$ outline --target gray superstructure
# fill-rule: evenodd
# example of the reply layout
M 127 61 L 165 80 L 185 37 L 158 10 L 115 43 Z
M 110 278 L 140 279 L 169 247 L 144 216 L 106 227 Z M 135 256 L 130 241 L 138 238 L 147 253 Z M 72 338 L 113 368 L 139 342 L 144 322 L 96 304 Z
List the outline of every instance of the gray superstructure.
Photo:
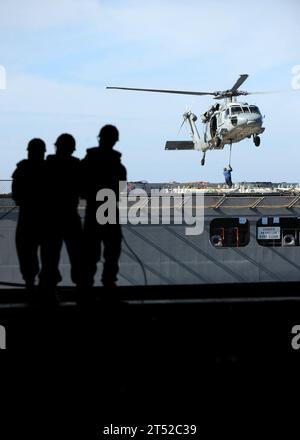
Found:
M 300 187 L 296 184 L 242 183 L 229 190 L 222 184 L 195 183 L 191 184 L 153 184 L 143 183 L 134 185 L 143 188 L 149 193 L 151 188 L 165 188 L 166 194 L 174 196 L 174 204 L 180 205 L 183 193 L 190 197 L 193 205 L 197 190 L 204 189 L 204 232 L 200 235 L 185 235 L 185 224 L 175 225 L 171 215 L 171 224 L 129 224 L 123 225 L 124 240 L 120 262 L 119 285 L 141 285 L 145 283 L 144 271 L 149 284 L 185 284 L 272 281 L 300 281 Z M 13 209 L 13 202 L 8 194 L 0 197 L 0 282 L 22 283 L 15 247 L 15 231 L 18 212 L 18 208 Z M 64 249 L 60 269 L 63 276 L 63 285 L 71 285 L 69 261 Z M 143 197 L 140 202 L 144 207 L 150 203 L 150 199 Z M 84 216 L 84 207 L 80 206 L 80 213 Z

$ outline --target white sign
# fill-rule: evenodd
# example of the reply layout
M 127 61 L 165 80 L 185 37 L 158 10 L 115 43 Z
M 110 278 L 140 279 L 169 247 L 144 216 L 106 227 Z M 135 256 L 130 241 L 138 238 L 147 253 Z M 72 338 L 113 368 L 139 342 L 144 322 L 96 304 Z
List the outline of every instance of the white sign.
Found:
M 271 240 L 280 239 L 280 227 L 258 227 L 257 234 L 257 238 L 261 240 Z

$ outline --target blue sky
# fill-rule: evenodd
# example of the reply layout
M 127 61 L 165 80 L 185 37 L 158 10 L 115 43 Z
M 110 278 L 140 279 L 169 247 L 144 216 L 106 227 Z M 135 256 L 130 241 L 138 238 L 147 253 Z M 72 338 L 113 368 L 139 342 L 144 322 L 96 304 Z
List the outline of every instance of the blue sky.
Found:
M 283 0 L 242 2 L 233 0 L 185 1 L 170 0 L 145 2 L 134 0 L 2 0 L 0 10 L 0 64 L 6 68 L 7 88 L 0 91 L 0 179 L 9 178 L 17 162 L 24 157 L 27 142 L 33 137 L 41 137 L 46 141 L 48 153 L 52 153 L 56 137 L 63 132 L 70 132 L 77 138 L 77 157 L 83 157 L 87 148 L 95 145 L 99 128 L 106 123 L 116 124 L 120 131 L 120 141 L 117 147 L 122 153 L 130 180 L 167 181 L 222 181 L 222 170 L 228 159 L 228 150 L 208 152 L 205 168 L 200 166 L 201 155 L 195 151 L 179 152 L 163 151 L 166 140 L 190 139 L 186 128 L 177 136 L 183 113 L 187 107 L 200 116 L 212 102 L 211 97 L 197 97 L 140 93 L 105 90 L 106 86 L 119 86 L 197 90 L 219 90 L 231 87 L 242 72 L 251 75 L 241 89 L 254 90 L 291 90 L 292 67 L 300 64 L 300 4 L 298 0 Z M 298 130 L 300 118 L 300 92 L 254 96 L 247 102 L 256 103 L 264 114 L 266 131 L 261 138 L 261 147 L 255 148 L 251 139 L 233 145 L 232 164 L 234 169 L 233 178 L 237 181 L 300 181 L 299 172 L 300 146 Z

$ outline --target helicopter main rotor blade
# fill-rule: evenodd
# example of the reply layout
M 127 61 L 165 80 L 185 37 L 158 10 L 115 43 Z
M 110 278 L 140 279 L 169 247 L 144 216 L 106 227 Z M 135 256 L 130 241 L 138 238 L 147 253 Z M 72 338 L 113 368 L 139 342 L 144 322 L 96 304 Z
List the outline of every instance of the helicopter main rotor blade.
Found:
M 121 90 L 138 91 L 152 92 L 165 93 L 176 94 L 195 95 L 211 95 L 215 96 L 215 92 L 195 92 L 189 91 L 175 90 L 155 89 L 134 88 L 120 87 L 106 87 L 106 89 L 117 89 Z
M 242 74 L 239 79 L 238 79 L 234 85 L 230 90 L 230 91 L 234 91 L 238 90 L 241 85 L 245 82 L 249 75 L 247 74 Z
M 282 90 L 266 91 L 259 91 L 251 92 L 247 92 L 248 95 L 259 94 L 272 94 L 285 93 L 289 93 L 295 91 L 294 90 L 289 90 L 291 89 L 287 90 Z

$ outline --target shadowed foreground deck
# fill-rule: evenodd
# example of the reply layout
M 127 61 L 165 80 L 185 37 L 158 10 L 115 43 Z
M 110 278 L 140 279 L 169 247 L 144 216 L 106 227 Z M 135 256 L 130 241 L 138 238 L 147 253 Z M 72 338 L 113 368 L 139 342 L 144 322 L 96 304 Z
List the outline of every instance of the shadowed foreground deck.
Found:
M 48 347 L 70 349 L 90 349 L 96 354 L 103 344 L 111 348 L 116 348 L 142 354 L 143 350 L 152 352 L 161 348 L 185 353 L 193 346 L 188 356 L 201 358 L 201 364 L 226 361 L 237 366 L 252 362 L 268 362 L 275 359 L 289 361 L 297 358 L 297 350 L 292 349 L 292 326 L 300 324 L 300 282 L 284 283 L 170 286 L 124 287 L 108 290 L 99 287 L 84 293 L 84 299 L 90 299 L 79 307 L 76 302 L 78 297 L 77 289 L 61 287 L 58 291 L 59 306 L 55 306 L 44 301 L 43 292 L 37 291 L 35 300 L 29 299 L 23 289 L 0 289 L 0 324 L 6 328 L 7 350 Z
M 124 420 L 127 424 L 134 420 L 143 420 L 148 423 L 167 423 L 166 418 L 159 422 L 154 419 L 172 411 L 173 416 L 171 420 L 186 423 L 189 416 L 195 415 L 191 422 L 202 421 L 205 413 L 218 416 L 226 411 L 233 411 L 249 401 L 250 397 L 261 400 L 264 393 L 270 398 L 267 383 L 274 394 L 292 373 L 298 375 L 300 351 L 292 349 L 292 328 L 300 323 L 300 283 L 268 283 L 262 284 L 203 285 L 199 286 L 123 287 L 106 292 L 103 288 L 95 288 L 91 293 L 98 298 L 81 307 L 76 306 L 76 290 L 71 288 L 59 289 L 60 305 L 56 308 L 42 303 L 28 304 L 24 302 L 24 291 L 13 289 L 0 290 L 0 324 L 6 328 L 7 352 L 21 350 L 27 352 L 18 368 L 22 371 L 29 360 L 32 373 L 39 368 L 43 353 L 47 353 L 49 372 L 46 377 L 51 378 L 53 373 L 59 377 L 68 396 L 72 396 L 78 411 L 86 410 L 90 427 L 116 420 Z M 42 396 L 51 385 L 45 381 L 42 386 Z M 79 393 L 85 396 L 78 407 L 76 397 Z M 235 401 L 228 406 L 229 395 Z M 26 382 L 19 377 L 17 383 Z M 25 387 L 31 390 L 29 381 Z M 104 409 L 98 410 L 105 401 Z M 275 372 L 276 380 L 271 379 Z

